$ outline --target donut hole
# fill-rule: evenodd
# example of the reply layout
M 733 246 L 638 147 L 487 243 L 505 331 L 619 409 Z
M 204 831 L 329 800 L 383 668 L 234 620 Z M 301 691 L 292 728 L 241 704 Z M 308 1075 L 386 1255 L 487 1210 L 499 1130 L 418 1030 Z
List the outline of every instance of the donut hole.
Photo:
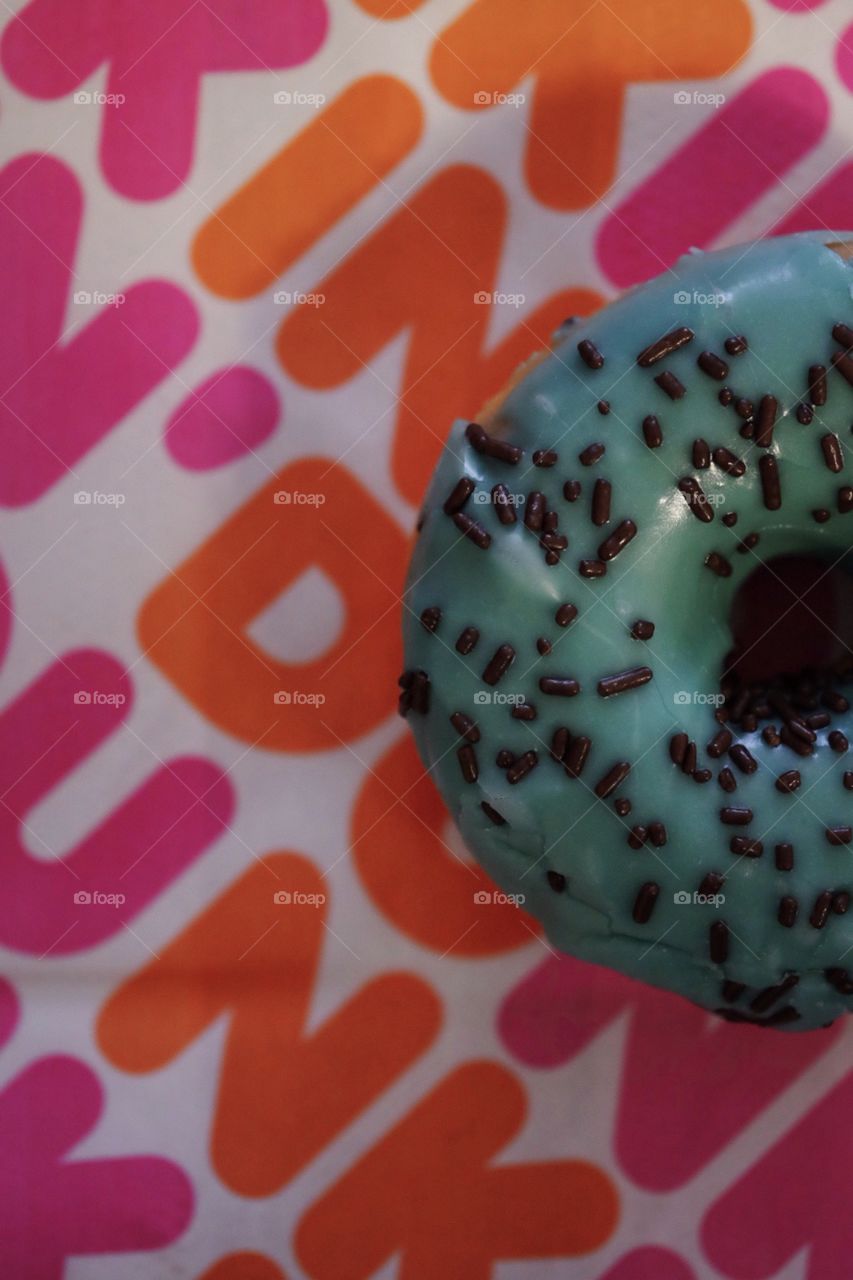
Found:
M 734 645 L 726 657 L 720 685 L 726 700 L 726 718 L 739 722 L 754 709 L 758 720 L 778 718 L 779 699 L 789 699 L 801 710 L 817 708 L 827 693 L 849 683 L 853 668 L 853 556 L 835 562 L 812 555 L 784 555 L 760 564 L 737 589 L 729 616 Z

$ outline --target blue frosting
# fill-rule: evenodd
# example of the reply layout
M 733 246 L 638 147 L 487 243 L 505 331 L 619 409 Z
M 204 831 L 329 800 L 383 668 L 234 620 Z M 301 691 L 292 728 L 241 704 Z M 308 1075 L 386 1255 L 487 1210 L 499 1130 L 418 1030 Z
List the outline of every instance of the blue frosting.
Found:
M 835 324 L 853 324 L 853 269 L 825 235 L 803 234 L 682 258 L 670 272 L 624 296 L 590 319 L 558 330 L 553 351 L 512 389 L 487 425 L 491 435 L 524 450 L 517 466 L 482 453 L 456 422 L 428 491 L 405 596 L 405 667 L 429 677 L 429 708 L 407 712 L 419 749 L 470 849 L 505 892 L 522 895 L 555 947 L 677 992 L 706 1007 L 801 1030 L 822 1025 L 853 1005 L 838 970 L 853 969 L 853 912 L 830 911 L 820 928 L 812 922 L 819 895 L 853 893 L 853 845 L 830 844 L 826 828 L 853 824 L 853 795 L 841 782 L 853 759 L 826 742 L 831 729 L 851 735 L 851 713 L 835 714 L 807 757 L 735 729 L 758 767 L 745 774 L 730 757 L 709 758 L 705 746 L 720 727 L 713 715 L 725 656 L 732 646 L 729 616 L 733 594 L 760 561 L 791 553 L 838 559 L 853 540 L 853 517 L 839 512 L 838 492 L 852 481 L 853 388 L 833 364 Z M 776 397 L 778 413 L 769 450 L 739 435 L 742 418 L 719 402 L 720 382 L 696 365 L 703 351 L 715 352 L 729 367 L 724 383 L 757 406 L 764 396 Z M 526 495 L 541 490 L 569 544 L 552 566 L 523 518 Z M 559 727 L 592 742 L 582 775 L 573 779 L 548 751 Z M 443 504 L 461 476 L 476 484 L 462 508 L 492 539 L 484 550 L 443 511 Z M 638 533 L 595 579 L 580 575 L 579 561 L 598 558 L 601 542 L 628 518 Z M 745 460 L 739 478 L 716 465 L 696 471 L 690 456 L 697 436 Z M 476 781 L 467 781 L 457 753 L 463 741 L 449 718 L 459 712 L 477 722 Z M 681 732 L 698 745 L 697 769 L 712 769 L 712 779 L 701 786 L 670 758 L 670 740 Z M 693 339 L 647 369 L 636 363 L 639 351 L 680 326 L 693 331 Z M 829 396 L 806 426 L 797 421 L 797 406 L 808 400 L 808 368 L 825 364 Z M 608 698 L 596 691 L 601 678 L 645 665 L 652 671 L 647 682 Z M 515 784 L 495 761 L 499 750 L 537 753 L 538 764 Z M 591 520 L 592 485 L 601 477 L 612 484 L 610 522 L 598 528 Z M 766 454 L 776 458 L 781 491 L 779 509 L 768 509 L 758 460 Z M 484 668 L 504 643 L 516 650 L 510 667 L 494 687 L 483 681 Z M 663 822 L 667 843 L 630 848 L 630 828 Z M 621 760 L 630 763 L 630 774 L 608 798 L 598 798 L 594 786 Z M 502 525 L 490 494 L 500 482 L 517 504 L 517 522 Z M 696 478 L 714 518 L 699 520 L 678 481 Z M 581 690 L 571 698 L 541 691 L 541 677 L 574 678 Z M 711 871 L 723 876 L 722 901 L 697 901 L 694 895 Z M 837 434 L 844 459 L 839 474 L 828 469 L 820 441 Z M 641 424 L 649 413 L 658 416 L 664 439 L 659 449 L 647 446 Z M 730 850 L 733 835 L 762 841 L 762 856 L 743 856 Z M 587 339 L 606 357 L 602 369 L 589 369 L 576 348 Z M 749 809 L 753 817 L 742 827 L 721 822 L 720 811 L 729 806 Z M 654 380 L 666 370 L 687 390 L 673 401 Z M 658 886 L 653 909 L 645 921 L 637 897 L 645 883 Z M 473 625 L 480 638 L 467 656 L 455 649 L 460 631 Z M 781 842 L 794 846 L 794 868 L 779 870 L 773 849 Z M 799 790 L 785 795 L 774 784 L 790 768 L 802 775 Z M 583 467 L 577 455 L 596 441 L 607 447 L 599 462 Z M 796 900 L 796 920 L 788 928 L 779 921 L 781 899 Z M 652 639 L 636 640 L 630 630 L 638 618 L 655 623 Z M 742 333 L 749 339 L 746 352 L 727 355 L 724 340 Z M 727 795 L 716 780 L 722 767 L 731 768 L 738 790 Z M 533 466 L 535 450 L 555 450 L 559 460 L 549 468 Z M 554 619 L 560 605 L 574 604 L 578 616 L 563 628 Z M 574 503 L 562 496 L 566 479 L 580 480 L 583 493 Z M 522 700 L 537 709 L 532 721 L 513 717 L 512 706 Z M 738 554 L 738 544 L 749 532 L 761 535 L 753 551 Z M 424 609 L 441 610 L 434 631 L 419 621 Z M 623 817 L 613 807 L 618 797 L 631 799 L 631 812 Z M 817 524 L 813 509 L 829 508 L 832 518 Z M 724 577 L 705 564 L 716 552 Z M 738 513 L 734 528 L 722 523 L 724 512 Z M 537 651 L 539 636 L 551 642 L 550 654 Z

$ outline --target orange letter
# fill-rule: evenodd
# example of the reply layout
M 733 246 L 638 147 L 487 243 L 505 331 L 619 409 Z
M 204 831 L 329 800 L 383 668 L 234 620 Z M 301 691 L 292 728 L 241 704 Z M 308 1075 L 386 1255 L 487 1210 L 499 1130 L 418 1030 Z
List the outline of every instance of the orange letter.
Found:
M 201 226 L 193 245 L 193 259 L 198 276 L 213 292 L 232 299 L 248 298 L 268 287 L 360 199 L 385 177 L 417 143 L 422 130 L 422 111 L 418 98 L 406 84 L 390 75 L 373 75 L 356 80 L 254 175 Z
M 610 1180 L 596 1165 L 572 1160 L 531 1163 L 490 1163 L 521 1129 L 525 1106 L 524 1091 L 509 1070 L 490 1062 L 468 1062 L 449 1075 L 307 1211 L 297 1230 L 296 1247 L 300 1261 L 314 1280 L 369 1280 L 394 1253 L 403 1254 L 399 1274 L 407 1280 L 489 1280 L 494 1262 L 505 1259 L 573 1257 L 595 1250 L 612 1234 L 618 1214 L 617 1194 Z
M 372 978 L 310 1037 L 303 1034 L 324 935 L 325 896 L 329 884 L 308 860 L 292 854 L 277 854 L 251 870 L 195 920 L 157 959 L 121 986 L 107 1002 L 98 1021 L 101 1050 L 117 1068 L 138 1073 L 157 1070 L 173 1059 L 225 1012 L 231 1015 L 214 1118 L 211 1159 L 222 1181 L 244 1196 L 270 1196 L 288 1181 L 425 1051 L 438 1031 L 440 1011 L 434 991 L 420 979 L 401 971 Z
M 279 359 L 293 378 L 318 390 L 337 386 L 355 375 L 401 332 L 410 333 L 392 460 L 394 481 L 408 502 L 418 504 L 453 419 L 477 414 L 483 402 L 500 389 L 518 364 L 544 343 L 568 314 L 591 312 L 601 301 L 590 289 L 559 293 L 522 321 L 489 355 L 484 355 L 492 304 L 519 309 L 526 301 L 521 293 L 496 293 L 506 218 L 506 201 L 500 186 L 483 171 L 469 166 L 446 168 L 421 189 L 315 289 L 326 299 L 322 306 L 301 305 L 283 324 L 278 339 Z
M 285 468 L 220 527 L 185 563 L 163 580 L 143 604 L 138 619 L 140 642 L 154 663 L 203 714 L 228 733 L 269 750 L 302 752 L 333 749 L 373 728 L 392 712 L 396 696 L 395 681 L 401 667 L 398 606 L 408 549 L 399 528 L 367 489 L 345 468 L 323 458 L 302 458 Z M 262 651 L 245 632 L 248 624 L 311 566 L 324 572 L 340 592 L 347 611 L 342 635 L 329 651 L 304 664 L 285 663 Z

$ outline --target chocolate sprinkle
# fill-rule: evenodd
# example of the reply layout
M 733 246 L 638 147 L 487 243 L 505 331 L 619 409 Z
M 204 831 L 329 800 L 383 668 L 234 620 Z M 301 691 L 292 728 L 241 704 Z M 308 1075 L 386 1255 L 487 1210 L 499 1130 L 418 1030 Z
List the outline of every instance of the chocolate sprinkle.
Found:
M 637 364 L 641 367 L 650 367 L 666 356 L 676 351 L 691 341 L 694 336 L 693 331 L 686 327 L 680 327 L 663 336 L 640 352 L 636 358 Z
M 562 763 L 564 759 L 570 740 L 570 734 L 568 728 L 564 727 L 558 727 L 552 736 L 550 751 L 551 758 L 558 763 Z
M 475 647 L 479 639 L 479 632 L 477 628 L 473 627 L 466 627 L 460 634 L 456 642 L 455 647 L 458 652 L 463 655 L 469 654 Z
M 769 511 L 778 510 L 781 505 L 781 491 L 779 473 L 776 458 L 770 454 L 764 454 L 759 461 L 759 466 L 764 504 Z
M 815 901 L 811 914 L 809 918 L 809 922 L 815 929 L 821 929 L 825 926 L 831 907 L 832 899 L 832 895 L 830 891 L 826 890 L 819 894 Z
M 654 847 L 663 847 L 667 844 L 668 834 L 665 825 L 660 821 L 657 820 L 650 823 L 648 829 L 651 842 Z
M 648 881 L 640 888 L 635 899 L 632 915 L 635 922 L 639 924 L 646 924 L 651 917 L 660 891 L 660 886 L 656 882 Z
M 721 405 L 727 407 L 732 404 L 734 398 L 734 394 L 731 388 L 725 385 L 718 393 L 718 399 Z
M 728 793 L 732 793 L 737 789 L 737 785 L 735 777 L 730 768 L 726 766 L 720 772 L 718 776 L 718 783 L 723 790 Z
M 567 882 L 566 877 L 560 873 L 549 869 L 546 873 L 546 878 L 549 885 L 552 890 L 559 893 L 565 890 Z
M 767 448 L 772 444 L 772 440 L 778 406 L 776 398 L 771 395 L 764 395 L 760 401 L 757 415 L 755 440 L 758 447 Z
M 793 927 L 797 919 L 798 907 L 798 902 L 796 898 L 791 896 L 785 896 L 780 899 L 778 913 L 778 921 L 784 927 L 788 928 Z
M 818 508 L 812 510 L 811 514 L 816 523 L 822 524 L 827 522 L 831 517 L 831 512 L 826 508 Z
M 695 517 L 704 523 L 711 523 L 714 518 L 714 511 L 699 483 L 694 477 L 687 476 L 679 480 L 678 489 L 684 496 L 688 506 Z
M 630 519 L 626 519 L 601 543 L 598 549 L 598 555 L 601 560 L 611 561 L 622 551 L 635 536 L 637 532 L 637 525 Z
M 655 415 L 648 415 L 643 419 L 642 428 L 644 438 L 646 445 L 650 448 L 657 448 L 661 445 L 663 438 L 660 422 Z
M 479 424 L 469 423 L 466 429 L 466 437 L 476 452 L 511 465 L 516 465 L 523 455 L 523 450 L 495 437 L 490 436 Z
M 724 964 L 728 957 L 729 945 L 729 930 L 724 921 L 716 921 L 709 927 L 709 947 L 711 961 L 716 964 Z
M 794 853 L 793 846 L 788 843 L 780 843 L 775 846 L 775 864 L 777 869 L 783 871 L 789 871 L 793 869 L 794 861 Z
M 727 338 L 724 343 L 725 349 L 729 355 L 736 356 L 741 354 L 747 350 L 748 344 L 746 337 L 742 335 L 734 335 Z
M 578 681 L 572 677 L 552 676 L 542 676 L 538 683 L 539 689 L 544 694 L 567 697 L 574 697 L 579 693 L 581 687 Z
M 514 525 L 517 520 L 515 506 L 505 485 L 499 483 L 492 488 L 491 495 L 500 523 L 506 526 Z
M 720 818 L 722 823 L 728 825 L 748 825 L 753 819 L 753 812 L 750 808 L 728 807 L 724 807 L 720 812 Z
M 691 456 L 693 466 L 699 469 L 707 469 L 710 464 L 711 455 L 710 448 L 705 440 L 700 437 L 693 441 Z
M 853 349 L 853 330 L 842 322 L 838 322 L 833 326 L 832 335 L 835 341 L 848 350 Z
M 563 496 L 565 500 L 571 503 L 575 502 L 581 496 L 582 488 L 580 482 L 576 480 L 568 480 L 564 483 L 563 490 Z
M 604 366 L 604 357 L 593 343 L 589 339 L 585 339 L 577 344 L 577 349 L 584 363 L 592 370 L 597 370 Z
M 714 736 L 707 745 L 706 750 L 708 755 L 713 759 L 718 759 L 728 750 L 732 743 L 733 739 L 732 733 L 727 729 L 721 728 Z
M 592 522 L 599 527 L 608 523 L 610 518 L 610 510 L 612 487 L 609 481 L 602 479 L 597 479 L 594 486 L 592 502 Z
M 555 465 L 558 460 L 558 455 L 556 451 L 552 450 L 536 450 L 531 457 L 534 465 L 541 468 L 549 468 Z
M 436 606 L 432 606 L 423 610 L 420 616 L 420 620 L 425 629 L 430 632 L 435 632 L 441 620 L 442 613 L 440 608 Z
M 839 915 L 846 914 L 850 901 L 850 894 L 845 890 L 838 890 L 833 894 L 832 905 L 832 913 Z
M 630 772 L 630 763 L 622 761 L 616 764 L 601 778 L 594 788 L 596 796 L 605 800 L 624 780 Z
M 786 994 L 798 984 L 800 978 L 795 974 L 787 974 L 781 983 L 764 989 L 755 996 L 750 1003 L 750 1008 L 757 1013 L 765 1013 Z
M 686 389 L 677 377 L 670 371 L 666 370 L 656 376 L 654 380 L 657 385 L 661 388 L 670 399 L 674 401 L 680 399 L 685 395 Z
M 824 973 L 827 980 L 841 995 L 849 995 L 853 994 L 853 978 L 849 975 L 848 971 L 842 968 L 835 967 L 833 968 L 827 968 Z
M 714 449 L 713 454 L 713 462 L 728 474 L 735 477 L 740 477 L 745 474 L 746 466 L 744 462 L 725 447 L 720 446 Z
M 785 794 L 790 794 L 796 791 L 801 785 L 801 776 L 798 770 L 791 769 L 787 771 L 778 777 L 775 783 L 776 789 Z
M 723 999 L 729 1003 L 733 1003 L 737 1001 L 746 989 L 745 984 L 731 980 L 725 980 L 722 985 L 721 991 Z
M 838 370 L 849 384 L 853 386 L 853 359 L 849 353 L 845 352 L 837 352 L 831 357 L 832 366 Z
M 534 749 L 526 752 L 520 757 L 515 762 L 508 770 L 506 775 L 507 781 L 510 785 L 515 785 L 535 768 L 538 763 L 538 754 Z
M 481 801 L 481 808 L 488 818 L 496 825 L 506 825 L 506 819 L 489 804 L 485 801 Z
M 451 714 L 449 718 L 452 725 L 456 730 L 458 734 L 468 742 L 474 744 L 480 741 L 480 731 L 473 719 L 463 712 L 458 711 Z
M 712 551 L 705 558 L 704 563 L 717 577 L 726 578 L 732 575 L 732 568 L 730 563 L 726 558 L 716 551 Z
M 681 732 L 676 734 L 670 739 L 669 748 L 670 757 L 674 764 L 680 765 L 683 763 L 688 745 L 688 734 Z
M 539 637 L 536 642 L 536 647 L 539 654 L 544 656 L 551 652 L 552 648 L 551 642 L 546 637 Z
M 625 817 L 631 812 L 632 806 L 631 801 L 625 797 L 620 797 L 615 800 L 614 805 L 615 812 L 621 817 Z
M 605 445 L 599 442 L 591 444 L 579 453 L 578 457 L 582 465 L 586 466 L 590 466 L 597 462 L 605 454 Z
M 521 702 L 513 705 L 511 712 L 512 718 L 524 721 L 531 721 L 537 719 L 537 711 L 533 704 L 525 702 Z
M 578 609 L 574 604 L 568 603 L 564 603 L 557 608 L 555 615 L 555 620 L 559 626 L 566 627 L 578 616 Z
M 804 404 L 799 404 L 796 413 L 797 421 L 802 425 L 809 425 L 813 420 L 814 415 L 811 406 Z
M 591 742 L 588 737 L 578 736 L 572 740 L 565 757 L 565 769 L 568 776 L 574 778 L 579 777 L 583 770 L 591 747 Z
M 823 406 L 827 399 L 827 390 L 826 367 L 820 364 L 810 366 L 808 372 L 809 399 L 812 405 Z
M 843 469 L 844 463 L 842 448 L 838 437 L 832 433 L 827 433 L 820 439 L 821 447 L 825 464 L 830 471 L 837 474 Z
M 729 755 L 731 759 L 744 774 L 753 774 L 758 769 L 758 764 L 745 745 L 738 743 L 731 747 L 729 751 Z
M 719 872 L 711 871 L 706 874 L 700 884 L 698 890 L 699 895 L 707 897 L 715 896 L 722 888 L 725 883 L 725 876 Z
M 630 829 L 627 839 L 628 846 L 633 849 L 638 850 L 644 846 L 648 833 L 647 828 L 642 825 L 636 825 Z
M 546 507 L 546 502 L 544 494 L 537 490 L 533 490 L 528 494 L 525 506 L 524 519 L 525 526 L 535 532 L 539 532 L 542 528 Z
M 468 743 L 458 749 L 457 756 L 464 781 L 471 784 L 477 781 L 479 774 L 478 764 L 474 747 Z
M 843 486 L 838 490 L 837 497 L 837 509 L 840 514 L 846 514 L 853 510 L 853 487 L 847 486 Z
M 826 828 L 825 835 L 829 844 L 835 846 L 840 846 L 848 844 L 853 840 L 853 828 L 846 825 L 838 825 Z
M 648 666 L 639 666 L 599 679 L 597 686 L 597 693 L 604 698 L 613 696 L 639 687 L 650 681 L 653 677 L 653 673 Z
M 475 487 L 475 483 L 471 478 L 463 477 L 456 484 L 443 504 L 443 510 L 448 515 L 454 515 L 464 506 Z
M 734 836 L 730 841 L 730 848 L 731 852 L 738 855 L 756 858 L 762 856 L 763 852 L 763 843 L 759 840 L 744 836 Z
M 606 573 L 606 565 L 603 561 L 591 559 L 588 559 L 579 561 L 579 572 L 581 577 L 586 578 L 596 578 L 603 577 Z
M 484 527 L 463 512 L 457 512 L 452 518 L 454 523 L 459 530 L 477 546 L 481 549 L 488 549 L 491 543 L 491 537 Z
M 492 686 L 496 685 L 506 672 L 515 658 L 515 650 L 510 644 L 502 644 L 495 652 L 482 673 L 482 679 L 488 684 Z
M 655 624 L 650 621 L 643 619 L 637 619 L 632 626 L 630 634 L 635 639 L 645 641 L 651 639 L 655 632 Z
M 703 351 L 697 359 L 697 364 L 701 370 L 714 379 L 722 381 L 728 374 L 729 370 L 729 366 L 723 359 L 712 352 L 708 351 Z

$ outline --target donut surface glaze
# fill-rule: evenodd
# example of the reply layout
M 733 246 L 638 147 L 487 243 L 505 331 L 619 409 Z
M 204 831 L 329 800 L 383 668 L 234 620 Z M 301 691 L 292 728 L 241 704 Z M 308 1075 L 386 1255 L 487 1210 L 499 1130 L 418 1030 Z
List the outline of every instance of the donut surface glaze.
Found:
M 794 1030 L 820 1027 L 853 1006 L 853 758 L 853 723 L 838 673 L 793 704 L 776 690 L 758 715 L 721 706 L 720 679 L 732 641 L 729 618 L 734 592 L 759 564 L 783 555 L 814 555 L 834 563 L 853 545 L 853 265 L 845 255 L 852 233 L 806 233 L 711 253 L 690 252 L 667 274 L 627 294 L 588 320 L 562 326 L 547 357 L 534 365 L 481 424 L 455 423 L 428 491 L 405 592 L 402 706 L 422 756 L 469 848 L 506 893 L 520 894 L 556 948 L 671 990 L 729 1018 Z

